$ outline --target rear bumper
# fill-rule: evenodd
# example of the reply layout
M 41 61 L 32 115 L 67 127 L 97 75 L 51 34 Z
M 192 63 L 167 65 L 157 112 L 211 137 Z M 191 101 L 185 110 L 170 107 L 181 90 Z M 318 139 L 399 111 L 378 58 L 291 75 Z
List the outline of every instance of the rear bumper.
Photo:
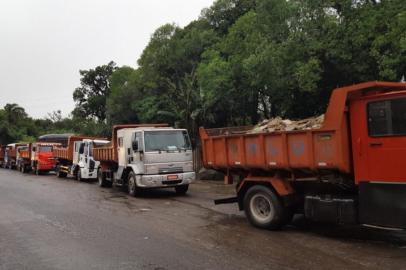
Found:
M 137 176 L 136 180 L 137 182 L 137 186 L 143 188 L 152 188 L 169 187 L 182 185 L 186 185 L 192 183 L 195 179 L 195 172 L 185 172 L 187 173 L 182 173 L 176 174 L 178 178 L 177 180 L 169 180 L 167 179 L 168 175 L 164 174 L 165 175 L 143 175 Z M 171 174 L 171 175 L 175 175 L 175 174 Z

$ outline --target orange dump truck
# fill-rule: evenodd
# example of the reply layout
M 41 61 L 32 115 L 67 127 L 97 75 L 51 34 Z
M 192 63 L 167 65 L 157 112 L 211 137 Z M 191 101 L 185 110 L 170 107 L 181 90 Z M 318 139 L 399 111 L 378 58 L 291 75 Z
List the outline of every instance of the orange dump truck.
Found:
M 8 144 L 5 149 L 4 156 L 4 160 L 3 167 L 6 168 L 12 169 L 16 169 L 17 167 L 18 154 L 19 154 L 17 150 L 21 147 L 25 147 L 29 144 L 21 143 L 11 143 L 13 144 Z
M 55 160 L 53 156 L 53 148 L 62 146 L 58 143 L 54 143 L 36 142 L 23 147 L 18 148 L 19 153 L 17 161 L 17 168 L 23 173 L 31 171 L 34 171 L 37 175 L 51 171 L 55 169 L 56 164 Z
M 77 180 L 88 179 L 97 179 L 97 170 L 99 163 L 93 159 L 93 149 L 95 146 L 104 145 L 109 142 L 104 139 L 99 139 L 94 137 L 82 136 L 75 136 L 73 135 L 68 137 L 66 147 L 54 147 L 53 154 L 56 160 L 56 168 L 57 176 L 61 178 L 65 177 L 68 175 L 73 175 Z
M 231 183 L 233 179 L 238 178 L 237 195 L 232 198 L 216 200 L 215 203 L 238 203 L 240 210 L 244 210 L 251 224 L 260 228 L 277 229 L 291 221 L 293 213 L 302 213 L 310 220 L 343 224 L 361 224 L 384 227 L 399 228 L 406 228 L 406 83 L 368 82 L 334 90 L 321 129 L 250 134 L 246 128 L 200 129 L 204 167 L 226 172 L 226 182 Z

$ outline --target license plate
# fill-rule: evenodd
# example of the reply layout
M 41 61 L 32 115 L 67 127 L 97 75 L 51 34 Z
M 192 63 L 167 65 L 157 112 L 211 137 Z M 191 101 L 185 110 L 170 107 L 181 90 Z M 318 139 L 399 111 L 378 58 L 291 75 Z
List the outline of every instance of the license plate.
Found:
M 178 175 L 168 175 L 167 178 L 167 180 L 178 180 Z

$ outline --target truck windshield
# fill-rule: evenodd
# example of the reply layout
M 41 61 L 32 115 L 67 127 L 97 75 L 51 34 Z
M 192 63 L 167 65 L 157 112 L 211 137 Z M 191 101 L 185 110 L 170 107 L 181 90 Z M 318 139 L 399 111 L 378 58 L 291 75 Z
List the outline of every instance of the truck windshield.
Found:
M 52 152 L 52 146 L 40 146 L 39 148 L 39 152 L 46 153 Z
M 160 151 L 186 150 L 190 150 L 191 148 L 190 140 L 187 131 L 146 131 L 144 135 L 145 143 L 145 152 Z

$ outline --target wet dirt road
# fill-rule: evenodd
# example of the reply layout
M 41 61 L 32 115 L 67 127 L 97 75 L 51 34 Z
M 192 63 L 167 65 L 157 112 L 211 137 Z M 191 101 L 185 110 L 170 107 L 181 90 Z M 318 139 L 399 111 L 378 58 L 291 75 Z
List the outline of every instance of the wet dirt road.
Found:
M 159 190 L 147 193 L 142 198 L 134 198 L 117 189 L 101 189 L 94 183 L 83 183 L 72 180 L 61 180 L 52 175 L 43 176 L 23 175 L 17 172 L 0 169 L 0 269 L 179 269 L 367 269 L 406 269 L 406 232 L 390 232 L 360 227 L 348 228 L 314 225 L 310 226 L 299 219 L 282 231 L 274 232 L 259 230 L 250 226 L 234 205 L 214 206 L 211 199 L 232 195 L 232 189 L 219 183 L 196 182 L 186 197 L 175 196 L 173 190 Z

